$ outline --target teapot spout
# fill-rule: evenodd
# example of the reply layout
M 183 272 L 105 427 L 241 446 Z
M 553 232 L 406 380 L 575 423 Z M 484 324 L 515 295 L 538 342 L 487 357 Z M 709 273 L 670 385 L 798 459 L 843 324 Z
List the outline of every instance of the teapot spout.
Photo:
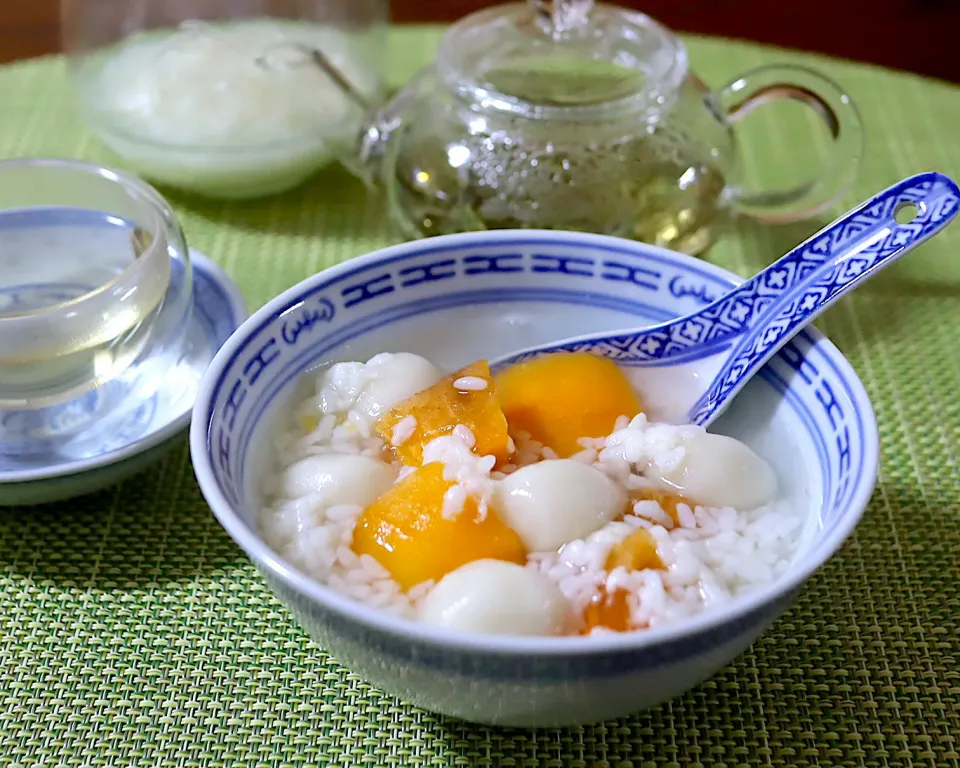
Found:
M 378 105 L 371 105 L 362 95 L 354 92 L 351 97 L 354 103 L 364 108 L 360 129 L 354 134 L 352 151 L 348 151 L 341 162 L 370 187 L 377 188 L 385 177 L 390 175 L 391 169 L 386 167 L 395 161 L 395 152 L 389 148 L 392 143 L 398 141 L 403 127 L 410 119 L 417 106 L 435 90 L 434 68 L 429 66 L 423 68 L 408 81 L 406 85 L 388 96 L 384 102 Z
M 379 147 L 384 141 L 377 108 L 371 102 L 341 71 L 321 50 L 314 48 L 310 52 L 313 62 L 355 107 L 360 116 L 359 123 L 361 127 L 358 135 L 354 135 L 351 146 L 346 147 L 340 162 L 369 186 L 374 186 L 379 173 L 380 158 L 382 151 Z
M 366 106 L 361 127 L 355 137 L 353 151 L 342 161 L 346 167 L 371 187 L 376 188 L 383 177 L 385 164 L 392 155 L 388 150 L 390 143 L 396 139 L 395 135 L 409 117 L 411 107 L 418 103 L 425 90 L 429 91 L 432 84 L 433 71 L 431 67 L 425 67 L 412 77 L 405 86 L 388 97 L 385 103 L 378 107 Z M 359 104 L 363 98 L 358 94 L 354 101 Z
M 369 112 L 356 136 L 353 150 L 344 158 L 343 162 L 347 169 L 357 176 L 370 188 L 376 188 L 382 175 L 383 163 L 390 135 L 396 126 L 389 123 L 382 112 Z

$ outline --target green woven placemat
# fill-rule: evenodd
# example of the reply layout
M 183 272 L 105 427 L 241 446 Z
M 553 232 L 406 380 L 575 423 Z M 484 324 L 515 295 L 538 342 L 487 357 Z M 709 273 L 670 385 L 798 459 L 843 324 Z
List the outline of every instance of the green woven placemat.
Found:
M 846 299 L 819 323 L 855 365 L 877 407 L 884 455 L 879 487 L 855 536 L 810 584 L 797 605 L 740 659 L 685 697 L 635 717 L 594 727 L 527 733 L 470 726 L 417 711 L 381 694 L 336 664 L 306 638 L 209 513 L 195 484 L 185 446 L 143 476 L 90 498 L 29 510 L 0 509 L 0 766 L 482 766 L 960 766 L 960 354 L 960 229 L 959 224 Z M 255 204 L 201 204 L 173 195 L 190 242 L 222 264 L 239 283 L 252 308 L 321 268 L 393 241 L 380 203 L 343 174 L 332 170 L 293 195 Z M 960 177 L 960 90 L 905 75 L 720 41 L 690 40 L 692 60 L 703 78 L 718 85 L 743 69 L 777 59 L 812 63 L 845 84 L 862 107 L 869 137 L 868 159 L 855 190 L 843 203 L 850 205 L 909 173 L 933 168 Z M 42 60 L 0 69 L 0 156 L 57 155 L 105 158 L 72 114 L 61 60 Z M 707 257 L 742 274 L 751 273 L 811 231 L 811 226 L 771 230 L 744 224 Z M 744 158 L 752 169 L 799 170 L 804 160 L 784 130 L 773 130 L 759 119 L 758 140 Z M 430 56 L 437 30 L 403 30 L 393 37 L 394 73 L 404 78 Z

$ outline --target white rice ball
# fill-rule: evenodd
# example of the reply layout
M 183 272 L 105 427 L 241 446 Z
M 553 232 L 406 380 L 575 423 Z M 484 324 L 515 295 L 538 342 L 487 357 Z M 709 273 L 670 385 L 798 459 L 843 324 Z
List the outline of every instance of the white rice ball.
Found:
M 381 415 L 407 398 L 433 385 L 443 377 L 442 372 L 427 360 L 420 356 L 408 353 L 385 353 L 374 356 L 367 362 L 364 372 L 366 380 L 355 407 L 373 421 L 377 420 Z
M 397 474 L 395 468 L 381 461 L 361 455 L 339 454 L 320 454 L 301 459 L 284 471 L 281 483 L 282 492 L 288 498 L 295 499 L 311 494 L 319 494 L 325 507 L 346 504 L 366 507 L 394 484 Z
M 535 570 L 504 561 L 485 559 L 469 563 L 445 575 L 427 594 L 419 604 L 419 620 L 428 625 L 484 634 L 537 635 L 560 635 L 569 630 L 571 623 L 571 607 L 557 585 L 545 575 Z
M 571 459 L 555 459 L 542 461 L 519 469 L 501 481 L 497 490 L 495 508 L 503 520 L 518 534 L 528 550 L 536 552 L 555 550 L 568 542 L 585 537 L 597 530 L 623 512 L 626 504 L 626 493 L 598 469 Z
M 731 507 L 740 510 L 750 510 L 769 503 L 777 493 L 777 478 L 770 465 L 743 443 L 731 437 L 705 432 L 694 432 L 682 438 L 682 454 L 677 461 L 661 462 L 653 460 L 644 475 L 661 485 L 671 488 L 700 505 L 719 508 Z

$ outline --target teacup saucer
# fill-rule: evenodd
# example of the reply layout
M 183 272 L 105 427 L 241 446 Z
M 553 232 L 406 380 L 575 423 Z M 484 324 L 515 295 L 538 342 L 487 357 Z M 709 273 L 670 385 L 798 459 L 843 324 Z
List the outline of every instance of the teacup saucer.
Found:
M 187 351 L 177 364 L 164 374 L 165 385 L 156 395 L 145 401 L 121 422 L 95 426 L 83 436 L 83 443 L 95 445 L 94 455 L 77 457 L 55 452 L 39 452 L 28 457 L 0 456 L 0 507 L 45 503 L 90 493 L 116 483 L 145 468 L 181 439 L 190 422 L 190 413 L 203 374 L 219 348 L 249 314 L 237 286 L 215 263 L 192 248 L 194 309 L 187 335 Z

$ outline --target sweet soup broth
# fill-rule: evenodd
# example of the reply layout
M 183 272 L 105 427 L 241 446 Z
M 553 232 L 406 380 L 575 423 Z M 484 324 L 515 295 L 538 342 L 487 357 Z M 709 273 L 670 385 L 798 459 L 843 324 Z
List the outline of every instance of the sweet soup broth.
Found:
M 785 500 L 771 466 L 742 442 L 695 426 L 654 422 L 632 381 L 613 362 L 583 354 L 551 354 L 493 375 L 483 359 L 451 373 L 414 354 L 384 352 L 364 362 L 338 363 L 312 375 L 310 391 L 283 418 L 274 447 L 275 463 L 265 475 L 261 529 L 268 544 L 305 574 L 362 603 L 409 619 L 468 632 L 525 635 L 580 635 L 640 631 L 698 614 L 778 577 L 788 566 L 800 538 L 802 515 Z

